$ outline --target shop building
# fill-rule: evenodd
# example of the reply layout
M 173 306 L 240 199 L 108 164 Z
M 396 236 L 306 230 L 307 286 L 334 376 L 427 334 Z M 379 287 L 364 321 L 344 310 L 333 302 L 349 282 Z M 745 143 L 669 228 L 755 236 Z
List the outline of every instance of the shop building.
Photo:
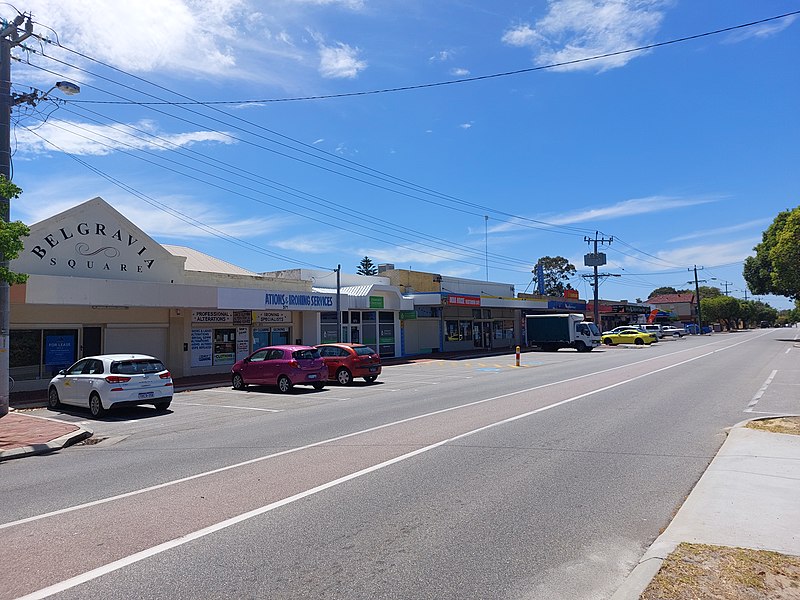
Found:
M 27 284 L 11 286 L 10 368 L 18 390 L 45 388 L 51 376 L 81 357 L 100 353 L 137 352 L 161 357 L 175 377 L 228 372 L 234 362 L 262 345 L 284 343 L 316 344 L 330 338 L 329 317 L 340 309 L 347 317 L 348 333 L 376 339 L 388 355 L 400 355 L 399 312 L 412 306 L 384 277 L 357 288 L 316 288 L 314 277 L 272 276 L 251 272 L 189 248 L 159 244 L 99 197 L 31 226 L 31 235 L 24 240 L 24 252 L 10 264 L 12 270 L 29 274 Z

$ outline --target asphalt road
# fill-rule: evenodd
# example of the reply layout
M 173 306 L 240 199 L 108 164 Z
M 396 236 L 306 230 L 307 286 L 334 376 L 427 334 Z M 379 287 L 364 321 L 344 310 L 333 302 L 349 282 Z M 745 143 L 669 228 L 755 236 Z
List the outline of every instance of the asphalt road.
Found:
M 522 367 L 514 367 L 514 357 L 424 362 L 386 367 L 378 384 L 302 390 L 286 396 L 264 387 L 237 393 L 229 388 L 179 393 L 167 415 L 145 408 L 129 409 L 95 422 L 83 411 L 40 413 L 68 421 L 87 421 L 97 443 L 69 448 L 56 454 L 0 463 L 0 598 L 31 597 L 83 598 L 566 598 L 578 600 L 609 597 L 669 520 L 722 444 L 725 428 L 755 415 L 797 411 L 795 389 L 800 380 L 798 329 L 775 329 L 668 340 L 646 347 L 601 348 L 592 352 L 525 353 Z

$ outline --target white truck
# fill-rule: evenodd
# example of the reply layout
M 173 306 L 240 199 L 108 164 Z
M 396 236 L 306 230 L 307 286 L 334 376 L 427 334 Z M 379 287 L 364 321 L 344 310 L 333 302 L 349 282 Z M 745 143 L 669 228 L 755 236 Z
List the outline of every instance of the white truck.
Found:
M 600 345 L 601 341 L 601 333 L 595 323 L 584 321 L 584 315 L 575 313 L 565 314 L 527 315 L 526 320 L 527 344 L 537 346 L 545 351 L 556 351 L 561 348 L 574 348 L 580 352 L 587 352 Z

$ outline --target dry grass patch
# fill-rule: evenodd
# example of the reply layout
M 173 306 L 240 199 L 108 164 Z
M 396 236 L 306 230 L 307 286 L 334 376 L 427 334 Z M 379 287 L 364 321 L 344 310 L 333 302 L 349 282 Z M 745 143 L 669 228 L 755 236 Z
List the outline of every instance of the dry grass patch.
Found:
M 756 420 L 748 422 L 746 427 L 753 429 L 777 433 L 800 435 L 800 416 L 792 416 L 790 417 L 785 417 Z
M 641 596 L 640 600 L 800 600 L 800 557 L 790 556 L 774 552 L 711 545 L 682 543 L 664 561 L 659 571 Z

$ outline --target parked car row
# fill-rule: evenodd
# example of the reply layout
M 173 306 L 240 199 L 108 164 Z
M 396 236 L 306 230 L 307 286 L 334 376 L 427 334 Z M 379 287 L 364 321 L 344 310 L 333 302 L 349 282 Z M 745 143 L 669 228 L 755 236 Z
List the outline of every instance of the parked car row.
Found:
M 158 411 L 166 411 L 171 404 L 174 387 L 171 374 L 160 360 L 151 356 L 139 354 L 110 354 L 82 358 L 53 377 L 48 386 L 48 408 L 55 411 L 63 404 L 88 408 L 93 417 L 100 417 L 114 407 L 152 404 Z M 235 363 L 231 370 L 231 383 L 236 390 L 243 390 L 250 384 L 275 385 L 282 394 L 288 392 L 296 385 L 310 385 L 319 390 L 331 380 L 349 386 L 355 378 L 362 378 L 368 383 L 375 383 L 382 370 L 380 356 L 371 347 L 361 344 L 334 343 L 315 346 L 283 345 L 260 348 L 244 359 Z
M 277 386 L 280 392 L 287 393 L 296 385 L 310 385 L 319 390 L 329 381 L 335 381 L 342 385 L 350 385 L 355 378 L 363 377 L 366 382 L 373 383 L 381 373 L 381 361 L 376 351 L 370 347 L 362 344 L 334 343 L 314 346 L 283 345 L 260 348 L 247 357 L 235 363 L 230 371 L 233 389 L 244 390 L 250 384 Z
M 687 334 L 685 329 L 673 326 L 654 324 L 632 324 L 618 327 L 603 333 L 602 335 L 619 333 L 619 332 L 632 329 L 652 334 L 657 338 L 656 341 L 667 336 L 678 337 L 682 337 Z

